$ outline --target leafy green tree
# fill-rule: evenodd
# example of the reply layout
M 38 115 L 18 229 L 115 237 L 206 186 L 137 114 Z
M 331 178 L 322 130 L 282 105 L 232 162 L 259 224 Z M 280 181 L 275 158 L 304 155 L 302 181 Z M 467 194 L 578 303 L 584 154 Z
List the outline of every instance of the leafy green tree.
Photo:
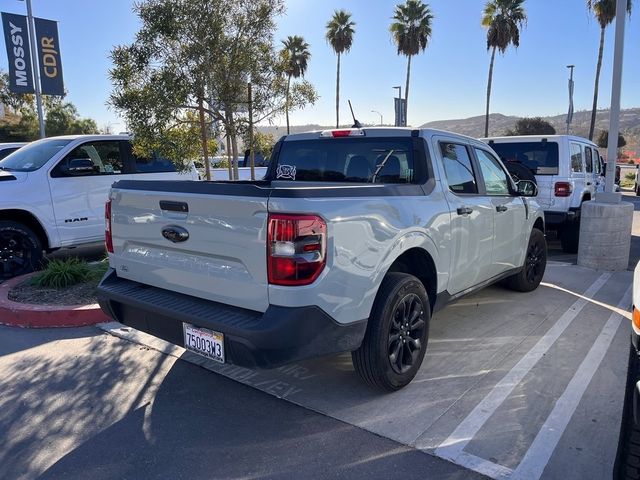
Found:
M 276 141 L 273 135 L 268 133 L 264 133 L 257 131 L 254 127 L 253 139 L 254 151 L 257 153 L 261 153 L 266 159 L 270 158 L 272 151 Z M 249 136 L 247 131 L 243 138 L 243 142 L 247 149 L 249 147 Z
M 602 130 L 599 134 L 597 138 L 596 143 L 600 148 L 608 148 L 609 130 Z M 619 133 L 618 138 L 618 144 L 617 148 L 624 148 L 627 144 L 626 140 L 623 135 Z
M 45 120 L 45 130 L 48 136 L 54 136 L 72 134 L 95 134 L 99 132 L 96 122 L 91 119 L 84 119 L 80 118 L 76 107 L 72 103 L 59 100 L 54 101 L 49 101 L 46 109 Z
M 355 32 L 354 28 L 356 24 L 351 19 L 351 14 L 345 10 L 336 10 L 326 26 L 326 39 L 336 54 L 337 55 L 336 94 L 336 129 L 339 125 L 340 73 L 341 55 L 350 51 L 353 43 L 353 39 Z
M 109 101 L 124 117 L 139 147 L 153 145 L 181 168 L 187 168 L 188 149 L 177 149 L 183 142 L 168 146 L 172 130 L 193 122 L 186 112 L 197 113 L 202 157 L 209 158 L 208 139 L 219 127 L 232 144 L 232 158 L 237 159 L 237 136 L 247 129 L 247 83 L 251 81 L 253 88 L 252 107 L 256 124 L 277 114 L 315 102 L 317 96 L 312 86 L 307 81 L 291 87 L 289 105 L 286 101 L 286 77 L 282 60 L 273 47 L 273 33 L 275 29 L 275 17 L 283 12 L 284 0 L 240 0 L 230 3 L 225 0 L 143 0 L 133 7 L 140 18 L 141 27 L 132 44 L 116 47 L 112 52 L 113 68 L 109 71 L 114 87 Z M 209 162 L 205 162 L 206 174 L 210 180 Z M 237 160 L 233 167 L 237 175 Z
M 498 49 L 503 55 L 511 44 L 512 45 L 519 48 L 520 40 L 520 30 L 526 23 L 527 17 L 523 5 L 525 0 L 488 0 L 483 11 L 482 22 L 482 26 L 487 29 L 487 50 L 492 52 L 491 56 L 487 88 L 486 106 L 485 127 L 484 137 L 489 137 L 489 118 L 491 93 L 495 55 Z
M 593 103 L 590 122 L 589 135 L 589 139 L 593 140 L 595 129 L 599 89 L 599 82 L 602 64 L 605 39 L 605 34 L 607 26 L 613 22 L 616 16 L 616 0 L 587 0 L 587 7 L 590 12 L 593 12 L 600 26 L 601 30 L 598 56 L 595 79 Z M 632 0 L 627 0 L 627 11 L 631 14 L 632 6 Z
M 525 117 L 517 121 L 514 129 L 506 131 L 506 135 L 510 136 L 525 135 L 555 135 L 557 130 L 548 122 L 540 117 L 535 117 L 529 118 Z
M 393 22 L 390 27 L 391 34 L 397 48 L 397 54 L 407 56 L 407 71 L 406 75 L 404 115 L 405 121 L 407 118 L 411 62 L 412 57 L 422 52 L 426 49 L 432 34 L 432 22 L 434 17 L 428 5 L 419 0 L 406 0 L 405 4 L 400 4 L 395 7 Z
M 309 44 L 300 36 L 288 36 L 287 39 L 282 41 L 284 47 L 281 53 L 283 58 L 285 71 L 287 78 L 286 98 L 285 109 L 287 129 L 287 134 L 290 134 L 289 115 L 289 100 L 291 79 L 303 77 L 306 71 L 311 54 L 309 50 Z

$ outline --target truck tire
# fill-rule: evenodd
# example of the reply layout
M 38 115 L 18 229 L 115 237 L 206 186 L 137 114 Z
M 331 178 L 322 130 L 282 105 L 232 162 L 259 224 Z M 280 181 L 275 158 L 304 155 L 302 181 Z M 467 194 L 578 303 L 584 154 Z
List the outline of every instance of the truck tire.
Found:
M 529 292 L 535 290 L 539 285 L 545 273 L 547 258 L 547 251 L 546 240 L 544 234 L 541 230 L 534 228 L 531 233 L 523 266 L 520 272 L 507 278 L 504 283 L 510 289 L 521 292 Z
M 579 238 L 580 224 L 578 220 L 565 224 L 560 234 L 560 240 L 562 249 L 564 253 L 577 253 L 579 245 Z
M 415 277 L 409 274 L 392 272 L 386 275 L 376 297 L 363 342 L 357 350 L 352 352 L 352 359 L 355 369 L 363 380 L 371 386 L 387 391 L 396 391 L 410 383 L 421 366 L 427 347 L 430 318 L 430 305 L 427 293 L 422 283 Z
M 31 229 L 20 223 L 12 221 L 0 221 L 0 280 L 6 280 L 13 277 L 31 272 L 39 268 L 43 253 L 42 245 L 39 238 Z
M 621 424 L 617 455 L 614 467 L 613 479 L 636 479 L 640 478 L 640 427 L 635 423 L 633 411 L 633 403 L 635 386 L 638 379 L 638 356 L 632 344 L 630 344 L 629 360 L 623 412 Z
M 522 164 L 517 162 L 506 162 L 505 165 L 514 182 L 518 182 L 520 180 L 525 180 L 532 181 L 537 186 L 537 182 L 535 176 L 529 168 Z

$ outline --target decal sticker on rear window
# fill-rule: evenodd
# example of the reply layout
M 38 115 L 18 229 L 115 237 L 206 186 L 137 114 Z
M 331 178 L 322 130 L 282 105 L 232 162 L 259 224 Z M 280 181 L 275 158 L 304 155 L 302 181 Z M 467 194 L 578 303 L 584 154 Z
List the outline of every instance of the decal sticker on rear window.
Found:
M 288 179 L 295 180 L 296 174 L 296 166 L 286 165 L 278 165 L 276 173 L 276 179 Z

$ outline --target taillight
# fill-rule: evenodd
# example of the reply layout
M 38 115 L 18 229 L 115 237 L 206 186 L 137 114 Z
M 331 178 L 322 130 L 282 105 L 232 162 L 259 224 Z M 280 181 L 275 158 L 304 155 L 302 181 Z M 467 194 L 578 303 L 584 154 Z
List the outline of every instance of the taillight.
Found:
M 640 330 L 640 310 L 638 310 L 634 305 L 633 310 L 633 314 L 632 316 L 633 324 L 636 328 L 636 329 Z
M 270 214 L 268 220 L 267 256 L 268 268 L 268 280 L 270 284 L 289 286 L 307 285 L 313 283 L 318 277 L 326 265 L 326 223 L 321 217 L 314 215 Z
M 571 195 L 572 191 L 572 187 L 571 183 L 567 182 L 556 182 L 554 186 L 554 193 L 556 197 L 568 197 Z
M 112 237 L 111 224 L 111 200 L 108 200 L 105 205 L 105 246 L 108 253 L 114 253 Z

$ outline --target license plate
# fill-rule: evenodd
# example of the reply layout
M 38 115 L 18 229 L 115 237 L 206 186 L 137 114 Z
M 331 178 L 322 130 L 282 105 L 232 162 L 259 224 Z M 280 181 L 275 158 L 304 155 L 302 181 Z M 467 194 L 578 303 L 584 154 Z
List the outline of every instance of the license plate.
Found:
M 186 349 L 221 363 L 225 363 L 224 342 L 224 334 L 206 329 L 197 327 L 183 322 L 184 341 L 184 345 Z

